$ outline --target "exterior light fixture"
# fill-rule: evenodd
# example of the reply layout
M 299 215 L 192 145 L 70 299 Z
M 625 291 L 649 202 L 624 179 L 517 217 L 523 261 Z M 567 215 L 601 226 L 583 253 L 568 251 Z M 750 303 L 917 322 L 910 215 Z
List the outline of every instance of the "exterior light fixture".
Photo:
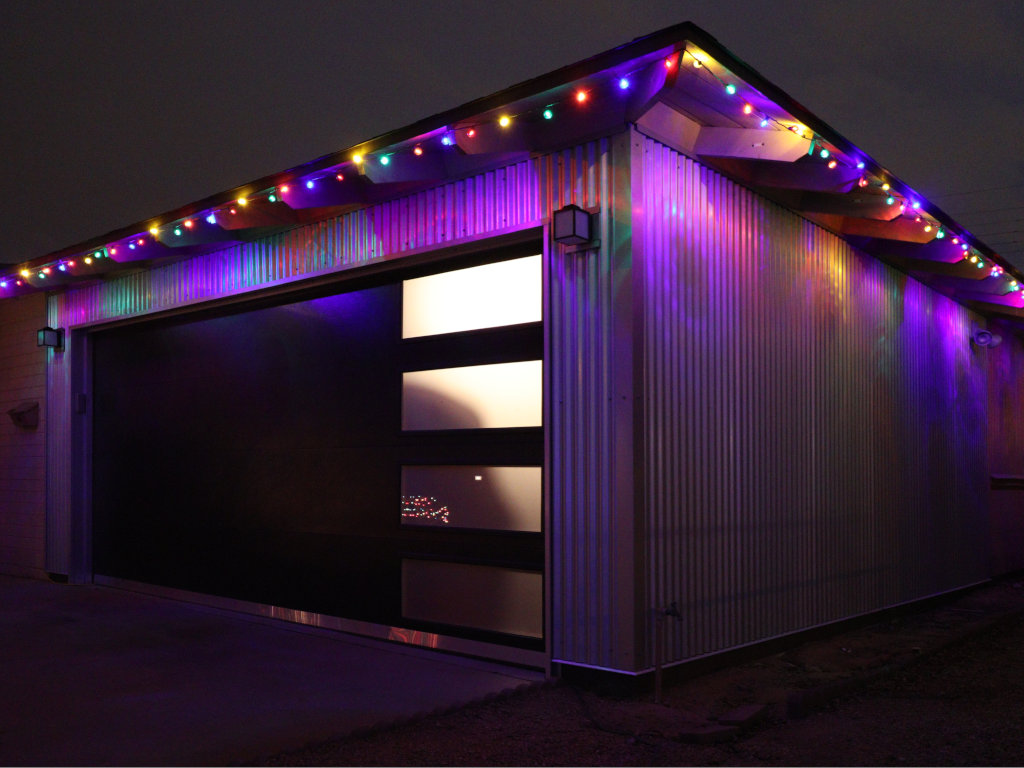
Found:
M 999 345 L 1003 339 L 1000 336 L 984 329 L 978 329 L 971 335 L 971 341 L 977 346 L 985 348 L 992 348 Z
M 63 333 L 62 329 L 55 329 L 47 326 L 37 331 L 37 347 L 48 347 L 60 350 L 63 346 Z
M 555 241 L 564 245 L 577 245 L 589 242 L 592 238 L 592 218 L 590 214 L 578 206 L 571 204 L 553 212 L 553 228 Z

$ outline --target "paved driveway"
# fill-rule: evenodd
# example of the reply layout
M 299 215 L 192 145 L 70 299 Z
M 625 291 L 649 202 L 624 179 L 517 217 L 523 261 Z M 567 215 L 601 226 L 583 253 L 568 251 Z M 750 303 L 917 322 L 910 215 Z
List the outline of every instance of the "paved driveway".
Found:
M 218 764 L 242 762 L 338 736 L 354 729 L 454 705 L 542 678 L 542 674 L 322 631 L 298 631 L 291 625 L 266 622 L 150 596 L 91 586 L 71 586 L 0 576 L 0 765 Z

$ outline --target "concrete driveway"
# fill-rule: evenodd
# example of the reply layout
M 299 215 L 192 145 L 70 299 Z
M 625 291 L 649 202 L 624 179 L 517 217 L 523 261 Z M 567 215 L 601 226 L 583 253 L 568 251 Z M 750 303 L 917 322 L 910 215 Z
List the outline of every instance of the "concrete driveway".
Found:
M 336 737 L 353 730 L 471 701 L 486 695 L 542 679 L 542 674 L 324 631 L 298 631 L 293 625 L 259 620 L 150 596 L 92 586 L 71 586 L 0 576 L 0 765 L 175 765 L 239 763 Z

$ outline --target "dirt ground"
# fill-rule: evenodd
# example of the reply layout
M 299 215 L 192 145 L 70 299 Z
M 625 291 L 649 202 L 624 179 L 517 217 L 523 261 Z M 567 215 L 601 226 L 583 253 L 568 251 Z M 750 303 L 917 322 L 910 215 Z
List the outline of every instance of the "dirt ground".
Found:
M 1024 765 L 1024 761 L 1024 586 L 1019 578 L 995 582 L 933 608 L 844 633 L 666 687 L 663 703 L 654 704 L 651 694 L 617 699 L 563 684 L 536 687 L 499 699 L 368 735 L 351 737 L 271 758 L 264 765 Z M 749 720 L 738 727 L 723 724 L 730 713 Z

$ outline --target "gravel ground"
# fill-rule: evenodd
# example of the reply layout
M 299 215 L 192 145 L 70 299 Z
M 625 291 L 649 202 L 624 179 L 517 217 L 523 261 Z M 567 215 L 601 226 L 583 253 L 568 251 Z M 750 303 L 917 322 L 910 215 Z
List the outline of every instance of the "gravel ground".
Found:
M 661 705 L 649 697 L 614 698 L 562 684 L 530 689 L 511 696 L 364 736 L 356 736 L 273 757 L 266 765 L 1024 765 L 1024 709 L 1019 701 L 1024 688 L 1024 584 L 1002 580 L 932 609 L 843 634 L 670 686 Z M 724 730 L 715 719 L 743 705 L 763 707 L 761 719 L 737 732 Z M 722 743 L 688 743 L 709 733 L 718 731 Z M 810 716 L 795 717 L 794 701 L 810 704 Z

